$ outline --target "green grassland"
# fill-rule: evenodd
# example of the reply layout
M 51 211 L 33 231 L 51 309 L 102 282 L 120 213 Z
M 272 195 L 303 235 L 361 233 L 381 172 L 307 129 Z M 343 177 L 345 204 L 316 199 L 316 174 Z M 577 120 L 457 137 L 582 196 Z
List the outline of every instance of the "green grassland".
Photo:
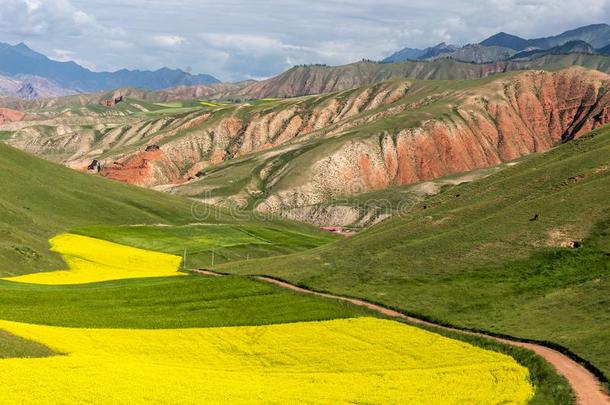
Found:
M 238 277 L 222 277 L 184 276 L 166 278 L 126 280 L 73 286 L 43 286 L 0 281 L 0 319 L 39 324 L 72 327 L 160 329 L 231 326 L 248 326 L 303 321 L 323 320 L 350 317 L 369 313 L 364 310 L 342 302 L 298 294 L 259 282 Z
M 60 233 L 83 227 L 101 226 L 95 235 L 109 232 L 103 226 L 146 224 L 186 225 L 198 221 L 198 216 L 193 213 L 193 202 L 183 198 L 130 186 L 98 177 L 85 175 L 31 156 L 0 143 L 0 189 L 0 231 L 3 236 L 0 242 L 0 276 L 5 276 L 66 268 L 60 256 L 49 251 L 48 239 Z M 233 224 L 250 225 L 249 231 L 258 244 L 254 257 L 285 253 L 319 245 L 329 240 L 329 236 L 310 226 L 280 221 L 268 221 L 257 231 L 257 224 L 230 214 L 220 209 L 214 209 L 213 214 L 201 220 L 209 224 Z M 148 237 L 147 232 L 159 232 L 175 238 L 171 253 L 176 253 L 200 243 L 205 234 L 197 231 L 206 228 L 190 227 L 159 231 L 157 227 L 139 229 L 141 239 Z M 235 229 L 221 243 L 218 260 L 222 263 L 224 258 L 235 260 L 242 256 L 248 258 L 244 241 L 246 233 Z M 263 243 L 264 237 L 273 241 L 284 240 L 283 245 L 275 247 Z M 208 256 L 200 251 L 200 258 L 195 254 L 193 258 L 204 264 Z M 198 235 L 202 237 L 186 246 L 184 240 Z M 237 235 L 241 238 L 235 244 L 229 240 Z M 236 245 L 236 252 L 230 253 L 231 245 Z M 230 226 L 219 229 L 231 231 Z
M 2 191 L 0 198 L 0 230 L 3 236 L 0 242 L 0 275 L 9 275 L 56 269 L 64 266 L 59 256 L 49 252 L 49 238 L 72 227 L 99 224 L 156 223 L 160 222 L 185 223 L 192 221 L 189 201 L 178 198 L 132 187 L 100 178 L 85 175 L 31 156 L 6 145 L 0 144 L 0 187 Z
M 339 238 L 331 233 L 305 232 L 303 227 L 291 229 L 285 223 L 282 227 L 263 223 L 249 225 L 235 224 L 189 225 L 185 226 L 124 226 L 120 227 L 108 226 L 97 226 L 73 229 L 72 232 L 125 245 L 183 256 L 186 248 L 186 268 L 205 268 L 212 265 L 212 259 L 217 264 L 294 253 L 321 246 Z
M 341 283 L 340 276 L 357 284 L 347 282 L 344 290 L 358 296 L 358 284 L 366 270 L 380 274 L 380 269 L 366 267 L 386 251 L 395 254 L 396 244 L 404 244 L 412 224 L 402 227 L 398 234 L 393 231 L 382 237 L 384 228 L 396 223 L 391 220 L 348 241 L 318 232 L 308 226 L 280 221 L 257 222 L 238 219 L 219 209 L 208 221 L 208 225 L 194 225 L 191 201 L 129 186 L 76 172 L 30 156 L 5 145 L 0 145 L 0 170 L 5 174 L 1 178 L 0 215 L 3 237 L 0 246 L 0 263 L 5 275 L 64 267 L 59 257 L 49 252 L 47 239 L 58 233 L 73 230 L 80 233 L 133 246 L 180 254 L 182 249 L 201 249 L 201 257 L 193 265 L 208 265 L 205 261 L 210 248 L 218 249 L 227 264 L 219 267 L 242 273 L 271 273 L 288 277 L 292 274 L 315 277 L 297 280 L 313 286 L 325 288 L 324 280 Z M 368 311 L 340 302 L 297 294 L 241 277 L 210 278 L 197 276 L 127 280 L 72 286 L 42 286 L 0 281 L 0 319 L 60 326 L 110 328 L 175 328 L 256 325 L 371 315 Z M 455 335 L 469 342 L 509 353 L 532 370 L 532 378 L 538 389 L 534 403 L 568 403 L 569 390 L 544 362 L 528 353 L 475 338 Z M 0 337 L 0 357 L 39 357 L 53 354 L 47 347 L 3 333 Z M 362 282 L 363 288 L 373 293 L 372 298 L 381 302 L 378 292 L 385 290 L 393 299 L 404 283 L 390 289 L 391 273 L 386 267 L 387 277 L 377 280 L 372 277 Z M 250 254 L 260 248 L 260 255 L 292 254 L 266 259 L 244 260 L 243 254 Z M 591 174 L 599 167 L 593 153 L 587 156 Z M 369 234 L 373 236 L 363 245 L 357 243 Z M 573 144 L 579 148 L 586 147 L 587 141 Z M 417 234 L 425 231 L 414 226 L 412 231 Z M 448 198 L 449 194 L 441 193 L 439 200 Z M 354 275 L 340 274 L 345 268 Z M 409 216 L 398 220 L 408 222 Z
M 565 144 L 546 153 L 525 158 L 518 164 L 479 181 L 445 188 L 442 193 L 428 198 L 416 208 L 357 235 L 310 251 L 272 260 L 263 259 L 218 266 L 218 270 L 240 274 L 268 274 L 316 289 L 365 298 L 431 319 L 463 327 L 474 328 L 525 338 L 550 341 L 564 346 L 592 363 L 610 376 L 610 355 L 607 350 L 610 343 L 610 238 L 608 234 L 610 215 L 610 128 L 605 127 L 581 139 Z M 573 249 L 558 247 L 557 235 L 567 240 L 583 240 L 583 249 Z M 538 221 L 529 221 L 538 213 Z

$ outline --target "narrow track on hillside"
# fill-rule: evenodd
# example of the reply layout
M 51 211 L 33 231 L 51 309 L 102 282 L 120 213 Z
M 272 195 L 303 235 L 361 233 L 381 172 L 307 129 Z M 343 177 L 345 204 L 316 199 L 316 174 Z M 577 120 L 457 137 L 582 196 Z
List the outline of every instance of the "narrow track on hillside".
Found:
M 360 299 L 316 291 L 297 286 L 286 281 L 267 276 L 254 276 L 258 280 L 297 292 L 343 301 L 372 310 L 386 316 L 401 319 L 413 324 L 417 324 L 470 335 L 488 338 L 504 344 L 524 348 L 532 351 L 543 358 L 555 368 L 558 373 L 567 379 L 576 395 L 576 405 L 610 405 L 610 397 L 604 390 L 600 381 L 588 370 L 580 364 L 563 353 L 540 344 L 522 342 L 499 337 L 479 332 L 473 332 L 438 324 L 410 316 L 396 310 Z M 190 270 L 194 273 L 209 276 L 223 276 L 226 275 L 208 270 Z

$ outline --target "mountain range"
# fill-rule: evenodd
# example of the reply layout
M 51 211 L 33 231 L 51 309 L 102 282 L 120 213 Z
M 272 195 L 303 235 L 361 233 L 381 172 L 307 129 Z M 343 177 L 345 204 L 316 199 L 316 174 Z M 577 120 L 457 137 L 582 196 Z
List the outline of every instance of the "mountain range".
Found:
M 81 66 L 74 62 L 61 62 L 53 60 L 44 55 L 33 50 L 23 43 L 15 45 L 0 43 L 0 81 L 17 81 L 15 86 L 4 86 L 0 84 L 0 93 L 23 98 L 33 98 L 102 91 L 123 87 L 137 87 L 149 90 L 159 90 L 179 86 L 187 86 L 218 83 L 218 79 L 206 74 L 194 75 L 178 69 L 163 68 L 155 71 L 147 71 L 122 69 L 114 72 L 94 72 Z M 23 87 L 25 94 L 18 93 Z M 44 91 L 45 87 L 54 91 Z M 16 91 L 10 90 L 16 87 Z
M 364 61 L 341 66 L 311 65 L 298 66 L 267 80 L 235 83 L 221 83 L 211 75 L 192 75 L 184 71 L 165 68 L 154 71 L 133 71 L 124 69 L 114 72 L 93 72 L 73 62 L 57 62 L 23 44 L 11 45 L 0 43 L 0 96 L 25 100 L 46 99 L 86 93 L 100 93 L 92 98 L 98 100 L 100 94 L 119 89 L 122 94 L 137 94 L 137 98 L 153 101 L 168 101 L 198 98 L 231 100 L 273 97 L 292 97 L 332 92 L 370 84 L 396 77 L 430 80 L 475 79 L 502 72 L 532 69 L 558 69 L 576 65 L 606 72 L 610 71 L 610 25 L 596 24 L 568 31 L 556 36 L 533 39 L 526 39 L 502 32 L 492 36 L 477 44 L 471 44 L 461 47 L 444 43 L 424 49 L 406 48 L 397 52 L 380 63 Z M 77 103 L 85 102 L 92 97 L 79 97 Z M 56 105 L 63 101 L 51 101 Z M 8 101 L 14 104 L 19 101 Z
M 409 60 L 429 60 L 441 57 L 454 59 L 466 62 L 481 63 L 487 63 L 500 61 L 538 57 L 545 50 L 546 54 L 587 53 L 592 54 L 596 53 L 607 54 L 610 43 L 610 26 L 606 24 L 593 24 L 564 32 L 559 35 L 541 38 L 527 39 L 503 32 L 494 35 L 476 44 L 470 44 L 460 47 L 443 43 L 425 49 L 405 48 L 385 58 L 382 62 L 387 63 L 394 63 Z

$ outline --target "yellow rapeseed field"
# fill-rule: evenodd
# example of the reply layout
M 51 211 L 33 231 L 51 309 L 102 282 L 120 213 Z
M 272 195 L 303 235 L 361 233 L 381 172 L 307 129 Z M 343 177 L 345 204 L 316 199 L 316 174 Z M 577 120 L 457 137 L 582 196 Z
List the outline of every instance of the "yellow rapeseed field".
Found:
M 173 255 L 144 250 L 83 236 L 72 234 L 63 234 L 55 237 L 50 240 L 52 251 L 61 254 L 68 265 L 69 269 L 49 272 L 37 273 L 7 278 L 7 280 L 29 283 L 42 284 L 77 284 L 129 278 L 173 276 L 182 275 L 177 272 L 181 262 L 181 258 Z
M 401 403 L 434 404 L 525 404 L 533 394 L 527 370 L 510 357 L 476 347 L 393 321 L 370 318 L 251 327 L 230 327 L 201 329 L 159 330 L 73 329 L 0 321 L 0 329 L 43 343 L 63 354 L 50 358 L 0 360 L 0 396 L 3 404 L 182 404 L 313 403 L 340 404 L 344 403 L 393 404 Z

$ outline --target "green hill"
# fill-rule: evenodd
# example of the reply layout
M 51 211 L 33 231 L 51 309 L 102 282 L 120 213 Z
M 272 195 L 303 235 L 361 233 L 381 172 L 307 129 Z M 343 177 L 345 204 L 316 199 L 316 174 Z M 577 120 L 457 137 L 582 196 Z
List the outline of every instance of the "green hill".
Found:
M 30 156 L 0 144 L 0 165 L 3 193 L 0 199 L 3 237 L 0 252 L 2 268 L 10 268 L 9 273 L 22 273 L 55 268 L 62 265 L 60 258 L 48 252 L 47 238 L 55 234 L 70 230 L 105 239 L 161 251 L 176 252 L 188 241 L 202 245 L 206 236 L 222 242 L 227 251 L 224 262 L 234 263 L 238 260 L 248 265 L 242 267 L 228 266 L 227 269 L 249 273 L 272 273 L 299 278 L 298 272 L 304 271 L 302 280 L 308 284 L 331 286 L 337 290 L 368 291 L 375 300 L 380 300 L 380 292 L 398 301 L 405 298 L 389 287 L 399 277 L 403 258 L 398 248 L 405 243 L 409 221 L 418 221 L 416 214 L 385 223 L 367 233 L 305 253 L 297 253 L 268 260 L 244 260 L 239 254 L 248 249 L 249 238 L 257 238 L 259 247 L 270 243 L 270 254 L 288 253 L 321 245 L 333 238 L 306 226 L 289 223 L 240 221 L 221 211 L 211 221 L 222 225 L 210 233 L 203 232 L 205 227 L 190 225 L 194 221 L 189 200 L 129 186 L 76 172 Z M 0 318 L 18 321 L 61 326 L 116 328 L 162 328 L 240 325 L 254 325 L 360 316 L 369 312 L 338 302 L 300 295 L 239 277 L 205 278 L 192 276 L 163 279 L 139 279 L 73 286 L 42 286 L 0 281 Z M 567 403 L 569 394 L 564 381 L 553 374 L 548 366 L 524 351 L 505 348 L 482 339 L 448 334 L 481 346 L 511 354 L 530 368 L 537 393 L 533 403 Z M 46 356 L 55 354 L 50 349 L 0 331 L 0 357 Z M 371 267 L 385 254 L 395 259 L 386 266 Z M 224 238 L 241 239 L 244 243 L 233 246 Z M 590 155 L 588 164 L 597 169 L 595 156 Z M 388 276 L 375 281 L 374 276 L 386 272 Z M 159 223 L 177 225 L 168 227 L 152 226 Z M 126 227 L 127 224 L 148 224 L 148 226 Z M 426 233 L 413 227 L 413 232 Z M 398 224 L 402 229 L 392 230 Z
M 26 154 L 4 144 L 0 144 L 0 189 L 0 232 L 3 236 L 0 240 L 0 276 L 4 276 L 60 269 L 66 267 L 60 256 L 49 251 L 48 239 L 57 234 L 77 228 L 90 227 L 80 232 L 96 237 L 122 242 L 119 236 L 129 230 L 119 226 L 139 224 L 155 224 L 184 225 L 199 221 L 201 206 L 197 206 L 194 214 L 191 200 L 132 186 L 98 177 L 86 175 Z M 333 237 L 307 226 L 285 222 L 270 222 L 250 225 L 250 238 L 244 240 L 242 226 L 252 222 L 237 219 L 217 208 L 212 216 L 204 220 L 208 223 L 223 223 L 226 236 L 219 246 L 218 262 L 241 259 L 241 253 L 249 246 L 255 250 L 251 257 L 257 257 L 288 253 L 313 247 L 331 241 Z M 165 234 L 164 245 L 166 251 L 179 254 L 194 236 L 204 238 L 214 231 L 193 227 L 160 231 L 150 227 L 138 227 L 133 231 L 146 237 L 154 236 L 160 238 Z M 204 250 L 198 260 L 196 254 L 190 264 L 197 265 L 208 260 L 208 253 Z M 243 236 L 239 243 L 231 239 L 233 235 Z M 281 239 L 285 242 L 281 246 L 270 243 Z
M 220 266 L 217 270 L 242 274 L 268 274 L 319 290 L 361 297 L 442 322 L 526 338 L 549 341 L 562 345 L 591 362 L 610 376 L 610 355 L 607 349 L 610 344 L 610 258 L 610 127 L 605 127 L 583 138 L 560 146 L 544 154 L 528 156 L 513 166 L 477 182 L 445 187 L 441 193 L 422 202 L 412 209 L 353 237 L 303 253 L 276 259 L 236 263 Z M 578 249 L 567 247 L 575 241 L 583 245 Z
M 56 269 L 64 266 L 60 257 L 48 251 L 49 247 L 47 240 L 54 235 L 80 225 L 154 223 L 172 221 L 179 223 L 191 222 L 190 203 L 185 200 L 85 175 L 31 156 L 0 143 L 0 185 L 2 192 L 0 199 L 0 229 L 4 236 L 0 241 L 0 274 L 4 275 Z

